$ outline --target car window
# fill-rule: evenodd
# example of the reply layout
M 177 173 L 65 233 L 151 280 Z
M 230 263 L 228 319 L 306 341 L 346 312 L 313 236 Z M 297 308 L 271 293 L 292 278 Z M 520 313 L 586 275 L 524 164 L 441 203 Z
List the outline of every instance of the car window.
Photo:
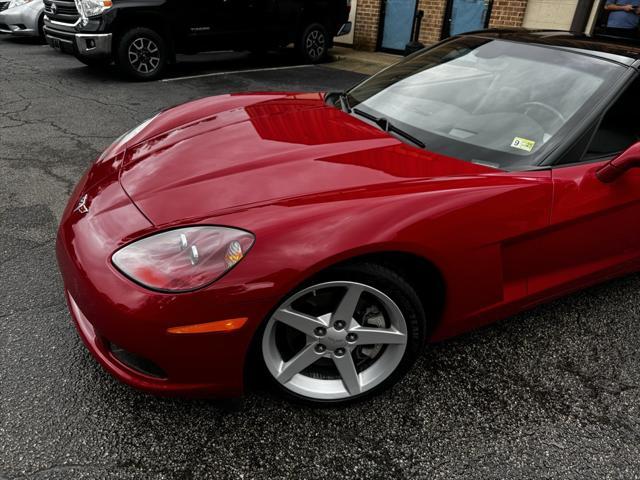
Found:
M 605 114 L 590 144 L 585 157 L 586 161 L 602 158 L 612 157 L 622 152 L 640 140 L 640 120 L 637 107 L 640 101 L 640 81 L 635 80 Z
M 428 150 L 499 168 L 539 165 L 551 145 L 557 143 L 595 104 L 598 99 L 624 73 L 625 68 L 615 63 L 582 54 L 534 45 L 472 37 L 462 37 L 404 61 L 367 81 L 349 92 L 350 103 L 372 115 L 383 117 L 411 133 L 425 143 Z

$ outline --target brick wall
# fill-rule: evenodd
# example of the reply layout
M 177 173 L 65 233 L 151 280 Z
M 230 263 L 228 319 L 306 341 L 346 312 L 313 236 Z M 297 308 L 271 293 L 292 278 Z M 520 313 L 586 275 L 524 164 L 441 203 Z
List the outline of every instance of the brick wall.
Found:
M 420 0 L 419 3 L 418 9 L 424 11 L 424 15 L 421 26 L 420 33 L 420 41 L 425 44 L 435 43 L 441 39 L 442 30 L 447 2 L 447 0 Z
M 501 27 L 522 27 L 527 4 L 527 0 L 494 0 L 491 18 L 490 21 L 490 28 Z
M 354 30 L 354 47 L 358 49 L 372 51 L 376 49 L 380 19 L 381 0 L 358 0 Z M 440 40 L 442 32 L 447 0 L 419 0 L 418 8 L 425 12 L 420 31 L 420 41 L 426 44 L 430 44 Z M 517 27 L 522 26 L 528 0 L 494 0 L 489 28 L 502 27 Z
M 357 49 L 372 51 L 376 49 L 377 43 L 380 12 L 381 10 L 381 0 L 358 0 L 354 29 L 354 47 Z

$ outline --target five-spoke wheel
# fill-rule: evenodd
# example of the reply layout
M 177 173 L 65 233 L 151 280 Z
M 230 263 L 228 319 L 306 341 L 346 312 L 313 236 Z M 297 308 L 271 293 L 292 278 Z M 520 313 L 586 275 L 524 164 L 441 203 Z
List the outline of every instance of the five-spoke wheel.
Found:
M 290 297 L 279 306 L 268 320 L 262 338 L 262 356 L 268 371 L 282 389 L 301 399 L 318 402 L 338 402 L 359 397 L 381 386 L 394 377 L 403 362 L 414 355 L 416 340 L 421 341 L 422 310 L 411 287 L 398 277 L 401 285 L 391 285 L 388 278 L 357 275 L 360 281 L 338 280 L 319 283 L 303 289 Z

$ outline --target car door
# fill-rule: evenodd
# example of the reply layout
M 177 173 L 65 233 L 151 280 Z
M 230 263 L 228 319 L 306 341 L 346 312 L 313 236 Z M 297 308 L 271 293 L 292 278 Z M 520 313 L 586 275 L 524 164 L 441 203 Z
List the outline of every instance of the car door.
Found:
M 637 79 L 604 116 L 601 122 L 597 125 L 579 162 L 571 165 L 557 165 L 552 170 L 552 179 L 554 191 L 549 231 L 538 240 L 539 263 L 529 282 L 529 294 L 562 285 L 585 282 L 632 270 L 638 267 L 640 256 L 640 174 L 638 169 L 630 170 L 612 183 L 604 183 L 597 178 L 596 172 L 606 164 L 640 139 L 640 119 L 634 109 L 640 98 L 640 85 Z
M 231 48 L 244 43 L 247 35 L 251 35 L 257 26 L 258 8 L 263 0 L 190 0 L 191 9 L 188 15 L 188 32 L 190 36 L 199 39 L 203 44 L 199 45 L 199 50 Z

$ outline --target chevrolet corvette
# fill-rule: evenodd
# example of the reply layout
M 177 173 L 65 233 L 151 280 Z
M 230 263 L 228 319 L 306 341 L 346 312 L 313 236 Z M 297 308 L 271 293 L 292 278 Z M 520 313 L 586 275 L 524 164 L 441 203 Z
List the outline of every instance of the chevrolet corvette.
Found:
M 285 397 L 315 405 L 342 404 L 374 395 L 393 385 L 410 368 L 426 344 L 455 336 L 588 286 L 638 270 L 640 263 L 640 116 L 638 112 L 640 49 L 623 41 L 557 32 L 510 30 L 491 30 L 454 37 L 410 56 L 345 92 L 231 94 L 201 99 L 163 111 L 114 142 L 89 169 L 76 188 L 63 215 L 57 239 L 57 254 L 71 316 L 84 343 L 106 370 L 128 385 L 159 395 L 226 397 L 242 395 L 248 378 L 259 374 Z

